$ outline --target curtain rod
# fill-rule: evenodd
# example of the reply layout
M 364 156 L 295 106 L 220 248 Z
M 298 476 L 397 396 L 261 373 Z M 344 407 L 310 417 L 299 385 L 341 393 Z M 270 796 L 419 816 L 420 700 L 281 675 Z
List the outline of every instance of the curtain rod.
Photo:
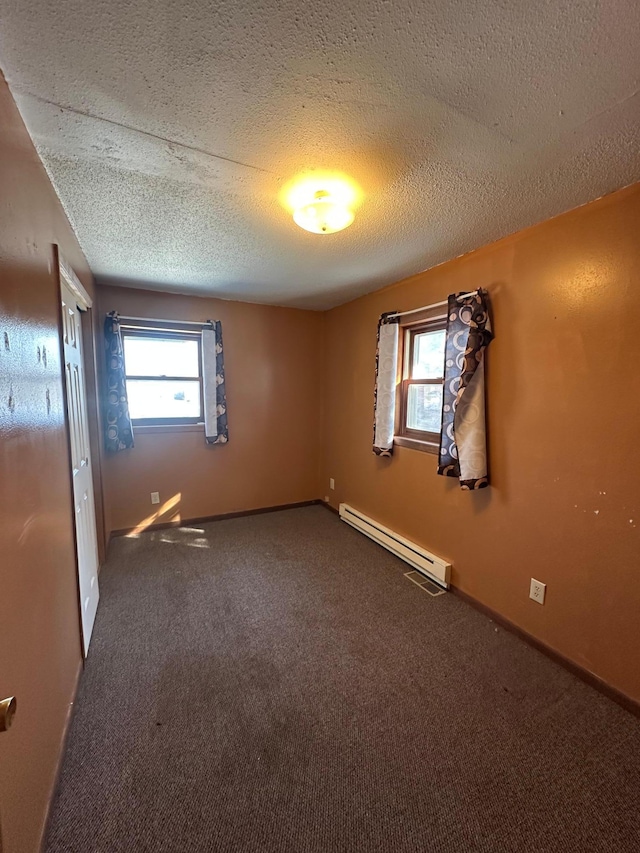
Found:
M 201 326 L 211 325 L 212 321 L 210 320 L 198 322 L 199 321 L 187 321 L 159 318 L 149 318 L 119 315 L 117 319 L 131 322 L 150 323 L 169 323 L 178 324 L 184 326 Z
M 387 318 L 404 316 L 424 311 L 433 308 L 448 306 L 448 300 L 442 301 L 410 310 L 387 315 Z M 461 294 L 456 298 L 458 300 L 478 294 L 479 290 L 473 291 Z M 432 319 L 438 319 L 437 317 Z

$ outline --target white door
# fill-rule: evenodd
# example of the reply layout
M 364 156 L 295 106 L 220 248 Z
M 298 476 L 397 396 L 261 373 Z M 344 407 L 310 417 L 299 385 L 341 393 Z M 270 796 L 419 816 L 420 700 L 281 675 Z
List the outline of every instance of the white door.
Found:
M 98 556 L 91 460 L 89 440 L 85 378 L 82 348 L 81 321 L 78 301 L 61 276 L 62 325 L 69 432 L 74 504 L 81 618 L 84 654 L 87 655 L 99 599 L 98 576 Z

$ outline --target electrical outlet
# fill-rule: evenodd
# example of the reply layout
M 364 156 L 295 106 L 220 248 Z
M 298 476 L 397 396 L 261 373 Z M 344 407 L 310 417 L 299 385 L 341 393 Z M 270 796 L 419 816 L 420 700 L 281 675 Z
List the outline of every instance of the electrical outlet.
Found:
M 159 504 L 160 502 L 159 492 L 151 492 L 151 503 L 155 505 L 155 504 Z
M 334 478 L 330 478 L 329 483 L 330 489 L 333 490 L 335 489 L 335 482 Z
M 546 584 L 539 581 L 531 577 L 530 590 L 530 598 L 540 604 L 544 604 L 546 591 Z
M 326 502 L 324 503 L 329 503 L 330 499 L 329 496 L 325 496 L 324 501 Z

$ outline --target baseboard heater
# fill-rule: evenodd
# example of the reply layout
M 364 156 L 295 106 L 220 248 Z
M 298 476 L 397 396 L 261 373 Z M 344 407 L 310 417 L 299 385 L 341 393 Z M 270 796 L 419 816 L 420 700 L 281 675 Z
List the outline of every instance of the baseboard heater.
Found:
M 451 565 L 423 548 L 382 525 L 345 503 L 341 503 L 339 507 L 340 518 L 434 581 L 442 587 L 448 588 L 449 584 Z

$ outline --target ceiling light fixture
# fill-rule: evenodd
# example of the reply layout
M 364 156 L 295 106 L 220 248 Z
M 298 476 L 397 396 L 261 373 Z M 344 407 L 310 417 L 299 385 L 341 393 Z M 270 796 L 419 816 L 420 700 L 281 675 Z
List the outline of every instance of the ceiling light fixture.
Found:
M 281 204 L 289 211 L 297 225 L 310 232 L 320 234 L 331 234 L 345 229 L 354 222 L 355 212 L 363 200 L 363 192 L 356 182 L 345 173 L 313 170 L 299 175 L 283 186 L 280 195 Z
M 354 217 L 354 212 L 343 202 L 337 200 L 326 190 L 316 190 L 312 201 L 294 210 L 293 215 L 294 221 L 302 228 L 313 233 L 328 234 L 340 231 L 352 224 Z

